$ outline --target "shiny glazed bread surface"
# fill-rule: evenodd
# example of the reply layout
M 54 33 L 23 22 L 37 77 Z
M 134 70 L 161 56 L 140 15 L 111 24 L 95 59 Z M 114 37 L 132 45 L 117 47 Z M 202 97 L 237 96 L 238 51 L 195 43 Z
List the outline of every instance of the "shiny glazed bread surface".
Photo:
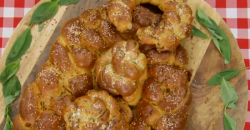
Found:
M 110 0 L 108 6 L 109 10 L 108 11 L 108 15 L 111 21 L 116 27 L 118 31 L 123 32 L 132 28 L 132 17 L 133 9 L 138 5 L 144 3 L 149 3 L 158 7 L 164 13 L 160 22 L 157 26 L 153 25 L 138 29 L 137 33 L 136 33 L 140 41 L 144 44 L 156 45 L 158 51 L 164 51 L 168 50 L 173 52 L 179 44 L 181 40 L 190 36 L 192 31 L 192 27 L 191 23 L 193 19 L 192 12 L 191 8 L 185 3 L 181 0 L 124 0 Z
M 150 50 L 146 53 L 148 64 L 148 78 L 145 82 L 143 86 L 143 90 L 142 99 L 138 104 L 135 111 L 135 118 L 131 124 L 131 129 L 142 130 L 149 130 L 153 129 L 160 130 L 182 130 L 185 126 L 187 118 L 187 114 L 189 106 L 190 106 L 191 98 L 190 90 L 188 84 L 190 78 L 190 74 L 185 68 L 188 62 L 187 52 L 180 46 L 178 46 L 175 52 L 159 52 L 155 49 Z
M 54 130 L 77 129 L 119 129 L 123 130 L 146 129 L 164 129 L 168 118 L 169 120 L 185 124 L 186 113 L 189 103 L 189 89 L 187 85 L 188 72 L 183 68 L 187 63 L 185 50 L 178 46 L 180 40 L 190 35 L 188 29 L 183 32 L 182 28 L 189 28 L 189 24 L 192 19 L 189 15 L 190 11 L 188 6 L 180 1 L 178 3 L 171 0 L 167 0 L 165 5 L 156 1 L 132 0 L 133 1 L 124 0 L 111 0 L 101 7 L 85 10 L 79 17 L 69 20 L 63 28 L 61 34 L 52 45 L 49 58 L 37 74 L 35 81 L 27 86 L 21 96 L 19 109 L 19 113 L 15 118 L 13 125 L 13 130 Z M 163 16 L 152 12 L 138 4 L 148 2 L 154 5 L 162 5 L 158 7 L 164 12 Z M 184 15 L 179 19 L 182 23 L 176 21 L 170 22 L 177 17 L 169 17 L 170 12 L 178 16 L 178 10 L 184 10 Z M 150 99 L 156 94 L 149 91 L 149 86 L 153 86 L 156 90 L 160 88 L 158 94 L 164 93 L 161 97 Z M 173 35 L 178 39 L 173 43 L 160 38 L 165 37 L 164 33 L 168 36 Z M 162 68 L 173 70 L 168 75 L 158 75 Z M 167 94 L 169 98 L 178 97 L 178 103 L 168 102 L 165 101 Z M 113 16 L 110 11 L 117 11 L 126 8 L 121 15 Z M 135 115 L 133 116 L 130 108 L 127 104 L 134 106 L 138 104 Z M 172 31 L 166 32 L 168 21 L 173 25 Z M 151 117 L 141 115 L 151 113 L 151 109 L 157 109 Z M 146 33 L 150 29 L 157 35 L 150 36 Z M 94 87 L 104 89 L 100 91 L 92 90 Z M 113 98 L 108 94 L 123 96 Z M 174 82 L 174 78 L 182 81 L 180 82 Z M 172 8 L 174 4 L 177 8 Z M 126 12 L 127 8 L 131 11 Z M 164 107 L 166 104 L 171 106 Z M 183 128 L 178 126 L 176 129 Z M 173 73 L 176 77 L 171 76 Z M 86 113 L 87 110 L 92 112 Z M 143 107 L 144 111 L 140 111 Z M 128 29 L 123 30 L 124 27 Z
M 128 129 L 128 125 L 131 120 L 130 118 L 133 118 L 128 113 L 132 113 L 130 108 L 128 106 L 126 102 L 123 102 L 123 104 L 118 104 L 116 100 L 105 91 L 89 90 L 86 95 L 78 98 L 70 105 L 66 106 L 66 108 L 64 108 L 63 115 L 64 119 L 66 123 L 66 129 L 69 130 L 94 130 L 98 129 L 103 130 L 109 129 L 107 130 L 117 130 Z M 121 112 L 119 111 L 121 106 L 121 108 L 123 108 Z M 121 100 L 122 102 L 122 99 L 118 99 Z
M 105 90 L 109 92 L 114 95 L 122 95 L 123 98 L 127 101 L 129 105 L 133 105 L 134 107 L 138 103 L 141 97 L 143 84 L 147 77 L 147 63 L 146 58 L 144 54 L 140 52 L 138 43 L 132 40 L 127 40 L 129 41 L 122 41 L 118 42 L 108 51 L 102 55 L 100 57 L 96 62 L 95 71 L 96 79 L 100 88 Z

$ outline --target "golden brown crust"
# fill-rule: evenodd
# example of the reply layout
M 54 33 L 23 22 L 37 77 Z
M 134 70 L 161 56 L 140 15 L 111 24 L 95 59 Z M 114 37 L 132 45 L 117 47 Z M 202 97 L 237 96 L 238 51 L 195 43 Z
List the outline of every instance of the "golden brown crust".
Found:
M 160 111 L 156 110 L 158 109 L 154 107 L 153 104 L 150 103 L 144 100 L 141 100 L 138 105 L 136 109 L 136 118 L 144 120 L 147 124 L 151 125 L 151 127 L 154 127 L 156 122 L 160 119 L 161 115 Z
M 39 115 L 40 113 L 39 109 L 40 101 L 41 100 L 40 97 L 41 95 L 39 91 L 35 82 L 26 87 L 26 88 L 23 94 L 22 95 L 22 99 L 21 97 L 19 108 L 19 112 L 20 116 L 24 121 L 25 126 L 31 126 L 35 121 Z
M 117 99 L 116 97 L 117 104 L 118 102 L 119 112 L 121 113 L 122 119 L 122 125 L 121 130 L 129 130 L 130 124 L 133 118 L 132 110 L 131 109 L 128 104 L 123 98 L 119 97 Z
M 130 130 L 151 130 L 151 126 L 150 126 L 147 124 L 146 123 L 143 119 L 139 118 L 141 119 L 135 118 L 131 124 L 130 125 Z
M 93 51 L 92 53 L 91 51 L 84 47 L 77 47 L 79 48 L 75 48 L 73 49 L 71 54 L 72 58 L 77 66 L 77 67 L 89 69 L 93 69 L 92 68 L 94 65 L 97 58 L 97 53 L 96 55 Z
M 123 39 L 120 35 L 118 31 L 116 30 L 114 25 L 112 25 L 112 23 L 108 21 L 104 20 L 102 20 L 100 24 L 100 28 L 99 26 L 98 30 L 100 33 L 102 37 L 102 40 L 103 38 L 108 46 L 109 44 L 108 48 L 109 48 L 115 43 L 119 41 L 123 40 Z
M 114 95 L 122 95 L 125 100 L 130 104 L 128 105 L 136 105 L 141 97 L 142 85 L 142 84 L 146 78 L 146 58 L 144 54 L 140 53 L 139 48 L 138 50 L 139 45 L 135 41 L 131 40 L 127 41 L 122 41 L 118 42 L 108 51 L 104 54 L 100 56 L 96 63 L 95 69 L 95 73 L 97 78 L 98 85 L 103 89 L 109 92 Z
M 168 51 L 160 52 L 155 49 L 154 48 L 149 50 L 145 52 L 145 54 L 147 58 L 147 62 L 149 65 L 156 64 L 165 64 L 177 66 L 183 68 L 185 68 L 188 63 L 188 56 L 186 50 L 180 45 L 178 45 L 175 51 Z
M 99 9 L 93 8 L 95 9 L 89 9 L 84 11 L 79 17 L 80 22 L 82 23 L 84 27 L 87 27 L 93 29 L 98 28 L 99 24 L 100 26 L 101 19 L 101 15 L 98 10 Z
M 102 52 L 108 49 L 116 42 L 122 40 L 122 39 L 117 30 L 116 30 L 114 25 L 112 25 L 108 18 L 105 16 L 106 8 L 105 6 L 104 6 L 93 9 L 89 9 L 83 12 L 79 18 L 80 21 L 84 27 L 81 33 L 81 43 L 89 49 L 96 51 L 100 51 Z
M 149 3 L 159 7 L 164 13 L 161 22 L 159 18 L 153 21 L 154 24 L 149 25 L 146 27 L 138 29 L 137 33 L 136 33 L 141 43 L 145 44 L 156 45 L 158 51 L 166 51 L 164 50 L 174 51 L 179 44 L 181 40 L 191 35 L 192 28 L 191 23 L 193 19 L 192 14 L 192 10 L 187 4 L 182 1 L 168 0 L 138 0 L 111 0 L 108 5 L 108 15 L 112 23 L 116 26 L 118 31 L 122 32 L 122 33 L 132 28 L 133 27 L 132 20 L 132 11 L 135 7 L 141 3 Z M 143 22 L 137 21 L 137 25 L 141 26 L 150 24 L 146 22 L 153 22 L 151 21 L 143 20 Z M 135 20 L 137 20 L 136 18 L 135 16 Z M 146 17 L 148 16 L 143 15 Z
M 185 103 L 177 112 L 173 113 L 169 113 L 165 115 L 160 119 L 158 121 L 156 125 L 156 130 L 182 130 L 186 127 L 185 126 L 187 119 L 188 114 L 187 112 L 190 105 L 191 99 L 191 97 L 189 97 L 187 101 Z
M 59 128 L 58 124 L 54 126 L 50 122 L 46 122 L 46 120 L 53 120 L 61 125 L 62 108 L 71 103 L 69 102 L 80 96 L 85 95 L 88 90 L 93 89 L 93 81 L 91 71 L 95 62 L 97 58 L 97 54 L 92 50 L 88 49 L 81 41 L 82 37 L 83 26 L 81 24 L 79 19 L 75 18 L 66 23 L 63 29 L 62 34 L 54 43 L 51 48 L 49 60 L 45 62 L 45 63 L 39 71 L 34 82 L 25 89 L 20 101 L 19 112 L 20 121 L 18 117 L 17 125 L 19 121 L 23 124 L 24 129 L 39 129 L 44 127 L 41 126 L 47 124 L 54 127 L 53 129 L 65 129 L 63 128 Z M 43 128 L 48 129 L 47 125 Z M 46 114 L 49 109 L 50 112 Z M 101 51 L 96 49 L 95 51 Z
M 157 26 L 160 22 L 162 19 L 160 14 L 156 14 L 151 11 L 148 9 L 144 7 L 140 6 L 136 6 L 134 9 L 133 13 L 132 15 L 133 19 L 132 21 L 141 27 L 153 26 Z
M 62 96 L 58 98 L 53 100 L 53 108 L 55 111 L 57 115 L 62 116 L 62 115 L 64 108 L 72 104 L 72 103 L 75 99 L 73 96 L 69 95 L 64 95 L 66 96 Z
M 108 16 L 111 22 L 115 25 L 117 30 L 121 32 L 125 32 L 127 30 L 132 28 L 132 23 L 127 21 L 132 21 L 132 16 L 129 14 L 132 14 L 133 9 L 136 5 L 130 0 L 113 0 L 111 1 L 110 1 L 107 8 L 108 8 Z
M 184 69 L 175 67 L 175 66 L 164 64 L 154 64 L 149 66 L 148 71 L 149 77 L 145 82 L 143 88 L 143 100 L 140 101 L 136 109 L 136 118 L 140 119 L 144 121 L 152 127 L 152 128 L 161 130 L 162 129 L 167 130 L 169 129 L 174 130 L 178 130 L 183 128 L 186 121 L 187 115 L 187 109 L 190 104 L 190 91 L 188 86 L 189 78 L 189 72 Z M 168 124 L 169 126 L 164 127 Z
M 49 58 L 38 72 L 36 79 L 33 83 L 26 87 L 20 101 L 19 112 L 14 121 L 13 129 L 18 130 L 36 130 L 95 129 L 125 130 L 134 129 L 142 130 L 159 129 L 165 129 L 166 119 L 176 125 L 175 129 L 181 129 L 180 123 L 185 123 L 186 119 L 186 112 L 189 105 L 190 92 L 187 83 L 189 79 L 187 70 L 181 68 L 185 67 L 188 61 L 186 51 L 180 46 L 176 47 L 181 39 L 190 35 L 190 27 L 189 22 L 193 20 L 190 14 L 192 11 L 185 3 L 167 2 L 164 4 L 157 0 L 152 1 L 148 0 L 112 0 L 103 6 L 93 9 L 86 10 L 77 18 L 72 19 L 66 23 L 62 30 L 62 34 L 57 39 L 52 46 Z M 164 15 L 155 14 L 149 10 L 141 6 L 137 6 L 140 2 L 144 3 L 149 1 L 153 4 L 160 4 L 160 8 L 169 11 L 164 11 Z M 132 112 L 128 104 L 134 106 L 138 104 L 136 111 L 136 118 L 132 119 Z M 91 90 L 96 82 L 103 91 Z M 121 95 L 123 98 L 114 99 L 106 91 L 114 95 Z M 169 50 L 173 52 L 164 51 Z M 147 69 L 147 62 L 149 66 Z
M 68 53 L 68 52 L 65 47 L 63 47 L 59 41 L 56 41 L 52 46 L 50 56 L 50 60 L 55 67 L 57 69 L 61 72 L 62 72 L 72 69 L 73 66 L 69 58 Z
M 36 81 L 26 87 L 20 101 L 19 111 L 19 115 L 17 117 L 15 125 L 19 126 L 21 123 L 23 127 L 19 128 L 28 129 L 54 129 L 59 129 L 64 130 L 64 122 L 61 118 L 62 114 L 62 110 L 65 106 L 70 105 L 70 103 L 74 98 L 86 94 L 87 90 L 92 89 L 92 77 L 90 74 L 86 74 L 84 70 L 82 73 L 84 74 L 79 74 L 73 73 L 69 76 L 66 72 L 71 70 L 60 71 L 54 67 L 50 61 L 47 61 L 39 71 L 36 77 Z M 69 78 L 72 74 L 73 78 Z M 67 80 L 63 79 L 67 77 Z M 64 86 L 65 83 L 68 86 Z M 47 121 L 50 120 L 50 122 Z
M 164 64 L 174 65 L 175 61 L 175 52 L 171 52 L 167 51 L 163 52 L 158 52 L 156 49 L 152 49 L 146 53 L 147 61 L 148 64 L 159 64 L 166 63 Z
M 187 65 L 189 60 L 188 57 L 187 51 L 184 49 L 186 48 L 184 48 L 180 45 L 179 45 L 176 50 L 175 62 L 175 66 L 178 66 L 182 68 L 186 68 Z
M 143 86 L 143 90 L 142 99 L 138 104 L 135 111 L 136 115 L 133 121 L 130 126 L 133 129 L 140 129 L 171 130 L 182 130 L 185 126 L 187 118 L 187 112 L 190 105 L 191 98 L 188 83 L 190 79 L 190 74 L 185 68 L 188 62 L 188 58 L 186 50 L 181 46 L 179 44 L 175 51 L 167 51 L 159 52 L 156 48 L 145 50 L 145 54 L 147 58 L 148 68 L 148 78 L 145 82 Z
M 160 82 L 168 82 L 168 86 L 174 86 L 172 87 L 187 85 L 187 84 L 189 81 L 188 73 L 190 73 L 186 70 L 181 68 L 177 68 L 177 67 L 164 64 L 154 64 L 156 65 L 149 66 L 148 70 L 149 76 L 154 78 L 155 79 Z
M 92 75 L 88 74 L 82 74 L 84 75 L 79 75 L 74 77 L 70 79 L 69 80 L 69 86 L 72 91 L 73 94 L 76 98 L 86 94 L 88 90 L 89 90 L 93 89 L 93 85 L 92 81 L 93 83 Z
M 164 13 L 162 17 L 162 19 L 158 26 L 154 27 L 150 26 L 145 28 L 142 28 L 137 31 L 137 34 L 141 42 L 145 44 L 155 44 L 157 48 L 158 51 L 163 51 L 167 50 L 171 51 L 175 51 L 176 47 L 179 45 L 179 41 L 191 35 L 192 29 L 191 23 L 193 19 L 192 15 L 192 11 L 190 7 L 185 3 L 181 3 L 174 1 L 170 0 L 166 2 L 159 3 L 159 7 Z
M 132 121 L 133 115 L 131 109 L 128 104 L 123 98 L 119 97 L 117 99 L 116 97 L 117 104 L 118 102 L 119 112 L 120 112 L 122 116 L 125 121 L 125 122 L 130 123 Z
M 102 51 L 106 50 L 109 46 L 110 45 L 106 45 L 105 41 L 102 38 L 100 34 L 97 29 L 84 28 L 83 30 L 81 39 L 83 43 L 83 45 L 92 50 L 97 50 Z
M 18 115 L 14 117 L 13 126 L 13 130 L 27 130 L 31 129 L 27 126 L 26 127 L 24 123 L 22 123 L 22 119 L 22 117 L 21 119 L 19 115 Z
M 73 105 L 70 105 L 65 108 L 63 113 L 67 128 L 69 130 L 96 129 L 104 130 L 108 129 L 109 130 L 119 130 L 123 128 L 123 121 L 125 121 L 125 124 L 128 124 L 127 119 L 123 119 L 119 110 L 119 105 L 118 105 L 116 100 L 105 91 L 102 91 L 90 90 L 86 95 L 76 99 Z M 128 107 L 126 105 L 121 108 Z M 130 110 L 126 110 L 127 113 Z
M 36 130 L 61 130 L 65 129 L 65 123 L 60 116 L 56 115 L 54 112 L 50 111 L 45 111 L 41 113 L 39 118 L 36 121 L 33 128 L 31 129 Z
M 138 42 L 140 41 L 137 36 L 136 33 L 139 28 L 150 26 L 154 26 L 158 25 L 161 20 L 161 16 L 160 14 L 156 14 L 151 11 L 148 9 L 139 5 L 134 8 L 132 16 L 132 28 L 127 30 L 124 32 L 120 33 L 122 37 L 126 40 L 133 39 L 137 41 Z M 140 48 L 141 46 L 142 45 L 147 45 L 145 44 L 140 44 Z M 141 48 L 140 49 L 141 51 Z
M 67 43 L 68 44 L 72 46 L 77 45 L 81 44 L 80 43 L 80 38 L 83 27 L 81 24 L 79 19 L 77 18 L 76 18 L 69 20 L 64 26 L 62 31 L 62 35 L 65 39 Z
M 63 89 L 59 84 L 58 76 L 56 70 L 51 66 L 50 62 L 46 62 L 42 67 L 37 74 L 36 79 L 36 84 L 42 97 L 40 97 L 46 99 L 44 98 L 50 99 L 52 97 L 56 97 L 60 95 L 62 93 Z

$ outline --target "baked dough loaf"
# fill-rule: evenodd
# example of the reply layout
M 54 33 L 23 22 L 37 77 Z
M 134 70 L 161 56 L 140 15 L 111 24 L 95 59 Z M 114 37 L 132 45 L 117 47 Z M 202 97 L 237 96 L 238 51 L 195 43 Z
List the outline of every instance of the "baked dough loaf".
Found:
M 144 85 L 144 91 L 149 91 L 147 85 L 158 83 L 161 84 L 167 88 L 165 81 L 157 81 L 166 75 L 157 75 L 159 68 L 167 68 L 177 73 L 179 78 L 186 85 L 180 86 L 172 86 L 171 93 L 177 91 L 176 88 L 180 88 L 185 94 L 176 96 L 181 96 L 185 95 L 182 100 L 177 106 L 173 106 L 174 112 L 182 116 L 186 116 L 186 107 L 189 103 L 189 90 L 185 83 L 188 78 L 188 72 L 182 68 L 186 66 L 187 61 L 180 59 L 187 55 L 180 51 L 182 47 L 177 47 L 179 41 L 190 34 L 190 20 L 192 20 L 190 9 L 185 3 L 167 0 L 165 4 L 160 4 L 158 0 L 153 0 L 149 3 L 156 5 L 160 5 L 160 9 L 164 11 L 164 15 L 156 14 L 141 6 L 135 6 L 141 3 L 147 3 L 150 1 L 144 0 L 112 0 L 103 6 L 92 9 L 85 10 L 79 17 L 69 20 L 63 28 L 61 34 L 52 45 L 49 58 L 44 64 L 37 74 L 35 81 L 27 86 L 21 96 L 18 115 L 14 119 L 13 130 L 50 130 L 83 129 L 87 128 L 94 129 L 119 129 L 123 130 L 144 128 L 149 129 L 164 126 L 164 119 L 169 117 L 169 112 L 160 112 L 160 118 L 153 116 L 149 119 L 138 115 L 147 113 L 148 108 L 143 111 L 138 111 L 148 103 L 150 107 L 153 103 L 146 97 L 154 93 L 142 93 Z M 179 21 L 172 22 L 173 17 L 169 17 L 168 12 L 180 14 L 181 9 L 184 16 L 181 15 Z M 136 106 L 140 100 L 136 113 L 136 119 L 132 119 L 132 113 L 129 105 Z M 173 42 L 165 42 L 169 39 L 163 39 L 163 33 L 169 36 L 174 36 L 177 40 Z M 89 109 L 92 113 L 85 113 L 82 109 L 79 117 L 78 107 Z M 146 33 L 148 29 L 152 29 L 154 36 L 150 36 Z M 99 91 L 92 90 L 94 86 L 104 89 Z M 172 31 L 165 25 L 165 23 L 171 23 Z M 123 97 L 111 97 L 106 91 L 113 95 L 120 95 Z M 169 78 L 173 75 L 169 71 Z M 112 11 L 118 16 L 113 16 Z M 173 65 L 181 67 L 179 68 L 173 67 Z M 86 119 L 80 116 L 86 115 Z M 176 4 L 176 8 L 171 7 Z M 120 14 L 121 10 L 125 11 Z M 125 13 L 126 17 L 122 17 Z M 164 50 L 172 50 L 167 52 Z M 172 118 L 176 119 L 176 115 Z M 124 27 L 119 25 L 125 25 Z M 160 100 L 154 102 L 159 102 Z
M 92 70 L 97 58 L 108 49 L 116 42 L 124 38 L 125 34 L 119 33 L 107 18 L 105 14 L 106 8 L 107 7 L 103 6 L 94 9 L 90 9 L 85 11 L 77 18 L 72 19 L 67 22 L 63 28 L 61 34 L 54 43 L 51 48 L 49 60 L 45 62 L 45 63 L 38 73 L 35 81 L 26 87 L 21 96 L 19 108 L 19 113 L 15 118 L 13 126 L 13 130 L 26 130 L 37 129 L 41 130 L 58 129 L 65 129 L 65 122 L 62 117 L 62 110 L 77 98 L 85 95 L 88 90 L 93 89 L 93 77 Z M 141 7 L 136 10 L 145 10 L 145 8 Z M 126 36 L 135 35 L 131 33 L 127 33 Z M 137 20 L 144 21 L 139 18 L 138 17 Z M 152 12 L 151 15 L 155 15 Z
M 137 35 L 136 34 L 138 29 L 143 28 L 141 27 L 154 26 L 154 27 L 156 26 L 160 23 L 162 15 L 154 13 L 148 9 L 142 6 L 139 5 L 134 8 L 132 16 L 132 28 L 127 30 L 124 32 L 120 32 L 121 36 L 126 40 L 132 39 L 135 40 L 140 43 L 140 40 L 139 40 Z M 142 44 L 141 42 L 140 47 Z M 144 45 L 146 45 L 145 43 Z
M 187 112 L 191 101 L 191 97 L 189 88 L 188 83 L 190 79 L 190 73 L 185 69 L 188 59 L 185 49 L 178 45 L 176 52 L 170 52 L 160 53 L 154 49 L 147 52 L 148 68 L 148 74 L 149 78 L 145 82 L 143 88 L 142 100 L 138 104 L 136 108 L 136 115 L 134 120 L 131 124 L 131 129 L 142 130 L 148 130 L 152 129 L 161 130 L 181 130 L 185 127 L 187 116 Z
M 118 99 L 118 101 L 120 100 L 122 101 L 118 104 L 116 100 L 105 91 L 90 90 L 85 96 L 80 97 L 75 100 L 73 104 L 66 106 L 66 107 L 63 112 L 63 116 L 66 123 L 66 129 L 69 130 L 123 130 L 127 130 L 129 129 L 128 125 L 130 122 L 132 118 L 131 114 L 131 110 L 127 104 L 127 103 L 122 100 L 123 99 Z
M 72 101 L 76 98 L 85 95 L 88 90 L 93 89 L 93 78 L 92 71 L 96 60 L 102 52 L 107 50 L 117 41 L 121 40 L 122 38 L 111 23 L 101 17 L 101 8 L 97 8 L 84 11 L 80 17 L 69 20 L 62 29 L 62 33 L 52 45 L 49 58 L 37 74 L 36 80 L 27 87 L 25 89 L 20 99 L 19 112 L 14 121 L 13 129 L 37 129 L 41 130 L 58 129 L 62 129 L 65 127 L 65 123 L 62 117 L 62 109 L 68 105 L 68 101 Z M 93 24 L 92 19 L 99 21 Z M 53 126 L 53 122 L 56 122 Z
M 121 95 L 128 103 L 128 104 L 133 106 L 137 105 L 137 104 L 141 98 L 142 92 L 142 87 L 144 82 L 147 78 L 147 63 L 145 55 L 142 53 L 140 53 L 139 46 L 139 44 L 133 40 L 130 40 L 126 41 L 120 41 L 115 44 L 112 48 L 102 55 L 98 59 L 96 62 L 95 69 L 96 80 L 101 89 L 103 89 L 114 95 Z
M 175 51 L 175 49 L 179 44 L 180 40 L 182 40 L 187 37 L 191 35 L 192 29 L 191 23 L 193 19 L 192 12 L 191 8 L 185 3 L 181 0 L 175 1 L 177 0 L 111 0 L 108 5 L 108 15 L 111 21 L 116 27 L 118 31 L 123 32 L 132 28 L 132 17 L 133 9 L 138 5 L 142 3 L 149 3 L 153 5 L 158 6 L 164 13 L 160 22 L 160 24 L 155 27 L 153 26 L 149 26 L 144 28 L 140 28 L 137 32 L 138 37 L 142 44 L 151 44 L 156 45 L 158 51 L 163 51 L 167 50 L 171 51 Z

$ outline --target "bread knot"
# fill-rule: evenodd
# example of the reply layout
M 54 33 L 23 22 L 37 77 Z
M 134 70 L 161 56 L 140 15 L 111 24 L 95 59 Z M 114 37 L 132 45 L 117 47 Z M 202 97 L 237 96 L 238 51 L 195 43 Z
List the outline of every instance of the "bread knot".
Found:
M 89 129 L 110 130 L 121 130 L 123 125 L 123 121 L 125 121 L 125 124 L 128 124 L 127 120 L 123 120 L 123 118 L 120 111 L 119 110 L 119 106 L 116 100 L 105 91 L 90 90 L 86 95 L 76 99 L 72 105 L 70 105 L 65 108 L 63 113 L 65 122 L 66 122 L 66 126 L 67 130 L 76 130 Z M 128 107 L 129 108 L 127 104 L 123 104 L 124 107 Z M 131 112 L 130 108 L 128 111 L 130 111 Z
M 148 78 L 145 82 L 143 86 L 143 90 L 142 99 L 138 104 L 135 111 L 135 118 L 132 122 L 130 127 L 139 129 L 144 130 L 152 129 L 161 130 L 180 130 L 185 127 L 185 123 L 187 119 L 187 111 L 190 105 L 191 99 L 190 90 L 188 84 L 190 80 L 190 72 L 185 69 L 188 62 L 187 52 L 184 48 L 179 45 L 176 50 L 172 52 L 170 51 L 158 52 L 155 48 L 145 52 L 147 58 L 148 66 Z
M 125 100 L 131 105 L 136 105 L 141 97 L 141 95 L 142 85 L 145 80 L 147 76 L 146 66 L 147 64 L 145 55 L 142 53 L 140 53 L 138 43 L 132 40 L 127 40 L 129 41 L 122 41 L 118 42 L 108 51 L 102 55 L 101 54 L 100 58 L 96 61 L 95 72 L 97 79 L 98 84 L 102 89 L 106 90 L 112 94 L 115 95 L 122 95 Z
M 159 128 L 163 129 L 167 128 L 173 130 L 181 129 L 186 125 L 180 123 L 185 122 L 187 115 L 187 109 L 190 103 L 190 91 L 188 86 L 189 76 L 188 72 L 184 69 L 175 68 L 175 67 L 167 65 L 154 65 L 149 68 L 149 73 L 150 77 L 146 81 L 143 87 L 143 96 L 142 94 L 143 99 L 138 104 L 136 110 L 136 118 L 144 120 L 148 124 L 155 129 L 159 129 Z M 182 111 L 181 117 L 177 115 Z M 167 121 L 170 123 L 166 124 Z M 165 121 L 163 120 L 168 119 Z M 166 127 L 163 126 L 166 125 Z
M 191 8 L 185 3 L 181 0 L 176 1 L 174 0 L 139 0 L 110 0 L 108 8 L 108 12 L 110 20 L 116 27 L 119 32 L 124 32 L 132 28 L 132 14 L 134 9 L 136 5 L 143 3 L 149 3 L 153 5 L 158 6 L 160 10 L 164 13 L 160 22 L 157 26 L 155 24 L 145 27 L 138 29 L 137 33 L 136 33 L 141 43 L 146 44 L 150 44 L 156 45 L 158 51 L 166 51 L 164 50 L 174 51 L 179 44 L 181 39 L 182 40 L 186 38 L 191 35 L 192 27 L 191 23 L 193 19 L 192 12 Z

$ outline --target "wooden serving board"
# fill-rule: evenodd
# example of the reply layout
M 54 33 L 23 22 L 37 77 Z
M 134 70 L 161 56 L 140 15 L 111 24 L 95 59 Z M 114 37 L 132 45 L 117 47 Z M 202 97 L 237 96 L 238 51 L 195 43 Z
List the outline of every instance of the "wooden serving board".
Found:
M 187 0 L 187 2 L 193 11 L 193 17 L 198 6 L 205 11 L 225 32 L 229 39 L 231 45 L 232 57 L 230 64 L 225 65 L 223 59 L 210 39 L 204 39 L 196 37 L 192 37 L 188 38 L 180 43 L 187 49 L 190 61 L 189 62 L 188 69 L 192 70 L 193 74 L 190 85 L 192 96 L 192 102 L 186 127 L 185 130 L 223 130 L 223 110 L 224 106 L 220 94 L 220 86 L 207 86 L 206 83 L 210 77 L 214 75 L 214 74 L 227 68 L 245 68 L 244 63 L 236 40 L 226 24 L 215 10 L 202 0 Z M 56 15 L 52 20 L 47 21 L 42 31 L 39 33 L 37 25 L 33 26 L 32 31 L 33 40 L 31 46 L 27 52 L 22 58 L 21 62 L 21 66 L 17 74 L 18 77 L 22 85 L 22 91 L 26 86 L 26 85 L 33 81 L 38 70 L 48 58 L 48 56 L 51 45 L 60 34 L 63 26 L 69 19 L 79 16 L 83 10 L 101 5 L 108 0 L 81 0 L 77 4 L 68 6 L 61 6 Z M 238 110 L 228 110 L 229 115 L 233 117 L 237 122 L 237 130 L 242 130 L 244 127 L 247 110 L 248 92 L 246 73 L 243 71 L 236 77 L 230 80 L 230 82 L 236 89 L 239 99 L 236 105 Z M 0 72 L 2 72 L 5 66 L 5 60 L 16 38 L 28 27 L 31 16 L 38 5 L 48 0 L 43 0 L 31 9 L 18 25 L 7 44 L 4 54 L 0 63 Z M 2 129 L 4 124 L 4 112 L 6 107 L 2 93 L 0 90 L 0 122 L 2 122 L 0 129 Z M 208 34 L 206 29 L 203 27 L 194 19 L 193 24 L 204 32 Z M 12 104 L 14 113 L 18 111 L 19 99 Z M 0 88 L 2 88 L 1 83 Z

